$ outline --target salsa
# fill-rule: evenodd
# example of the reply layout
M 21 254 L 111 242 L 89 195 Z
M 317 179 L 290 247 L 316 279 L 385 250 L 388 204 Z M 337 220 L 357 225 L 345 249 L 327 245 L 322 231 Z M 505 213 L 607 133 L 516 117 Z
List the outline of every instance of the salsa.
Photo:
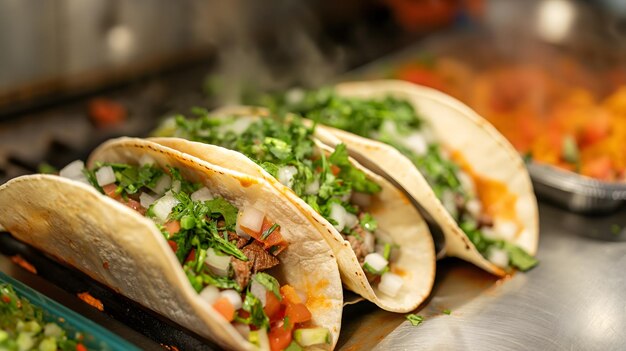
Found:
M 160 167 L 148 156 L 143 156 L 139 165 L 115 163 L 97 163 L 93 169 L 81 168 L 79 173 L 71 168 L 76 165 L 70 165 L 61 171 L 61 175 L 67 175 L 70 167 L 70 178 L 88 183 L 104 194 L 152 220 L 177 258 L 191 285 L 198 293 L 201 298 L 252 343 L 264 349 L 283 350 L 290 346 L 293 351 L 305 346 L 330 344 L 330 332 L 325 328 L 316 328 L 311 321 L 312 316 L 303 293 L 286 284 L 282 284 L 266 271 L 280 264 L 280 253 L 287 249 L 289 245 L 282 235 L 280 225 L 266 216 L 262 209 L 251 206 L 239 209 L 222 197 L 214 195 L 211 190 L 201 184 L 185 180 L 178 169 L 173 167 Z M 317 337 L 301 340 L 296 335 L 309 333 L 313 329 Z
M 82 334 L 71 335 L 57 323 L 45 320 L 43 309 L 30 303 L 27 299 L 19 296 L 10 284 L 0 284 L 0 350 L 15 351 L 19 350 L 64 351 L 82 351 L 87 349 L 81 342 Z

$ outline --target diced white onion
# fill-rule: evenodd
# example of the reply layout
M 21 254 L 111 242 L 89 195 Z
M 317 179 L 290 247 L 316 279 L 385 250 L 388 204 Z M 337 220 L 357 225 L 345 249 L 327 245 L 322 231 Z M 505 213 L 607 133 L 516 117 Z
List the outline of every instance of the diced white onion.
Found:
M 270 347 L 269 340 L 267 332 L 265 328 L 261 328 L 256 331 L 258 340 L 258 350 L 261 351 L 270 351 Z
M 260 232 L 262 228 L 263 220 L 265 216 L 265 213 L 251 206 L 246 206 L 239 214 L 237 223 L 240 227 L 244 227 L 254 232 Z
M 237 331 L 240 335 L 246 339 L 248 339 L 250 333 L 250 329 L 251 330 L 249 325 L 242 323 L 234 323 L 233 326 Z
M 142 194 L 141 192 L 139 199 L 140 199 L 140 203 L 142 207 L 146 208 L 146 209 L 156 201 L 156 198 L 144 192 Z
M 403 138 L 403 143 L 406 147 L 410 149 L 420 156 L 425 155 L 428 149 L 428 145 L 425 139 L 421 133 L 415 132 Z
M 367 264 L 374 269 L 374 270 L 379 271 L 383 270 L 388 264 L 388 262 L 381 254 L 377 253 L 371 253 L 366 256 L 365 255 L 364 264 Z
M 353 214 L 346 211 L 345 220 L 345 224 L 347 228 L 351 228 L 353 227 L 359 222 L 357 217 Z
M 399 137 L 396 125 L 394 121 L 387 119 L 381 124 L 379 131 L 380 129 L 381 133 L 386 134 L 390 137 L 394 139 Z
M 463 189 L 469 194 L 472 196 L 476 194 L 476 190 L 474 181 L 466 172 L 462 171 L 458 171 L 457 176 L 462 188 Z
M 507 253 L 505 250 L 497 248 L 492 247 L 489 251 L 487 259 L 495 265 L 499 267 L 507 267 L 509 262 L 509 258 Z
M 153 190 L 157 194 L 162 194 L 166 192 L 171 186 L 172 182 L 171 178 L 166 174 L 165 174 L 159 178 Z
M 371 202 L 371 195 L 365 193 L 355 192 L 353 192 L 351 198 L 351 202 L 363 208 L 370 206 Z
M 267 290 L 264 286 L 253 279 L 251 284 L 251 288 L 250 290 L 253 295 L 261 301 L 263 307 L 265 307 L 267 300 Z
M 470 199 L 466 204 L 466 208 L 469 213 L 472 217 L 477 218 L 479 217 L 482 211 L 482 206 L 481 202 L 477 199 Z
M 159 221 L 165 222 L 172 210 L 179 202 L 169 191 L 161 198 L 155 202 L 153 208 L 153 212 Z
M 304 99 L 305 95 L 303 89 L 297 88 L 293 88 L 289 90 L 288 90 L 286 94 L 285 95 L 286 102 L 289 104 L 299 104 Z
M 482 233 L 485 238 L 492 240 L 498 240 L 499 238 L 498 234 L 494 231 L 492 227 L 482 227 L 481 230 Z
M 493 229 L 500 238 L 506 241 L 513 241 L 518 231 L 518 227 L 516 223 L 507 220 L 503 220 L 496 218 L 494 221 L 494 225 Z
M 362 234 L 364 246 L 368 251 L 374 251 L 375 247 L 375 237 L 372 233 L 368 231 L 364 231 L 364 233 Z
M 155 164 L 155 160 L 153 158 L 146 154 L 145 154 L 140 157 L 139 162 L 140 166 L 150 165 L 154 165 Z
M 294 176 L 298 173 L 297 168 L 293 166 L 286 166 L 280 168 L 277 173 L 277 177 L 279 182 L 284 185 L 290 188 L 293 184 L 293 180 Z
M 76 160 L 70 163 L 60 170 L 59 175 L 62 177 L 76 180 L 82 176 L 84 176 L 83 171 L 85 167 L 83 161 L 80 160 Z
M 178 180 L 176 180 L 172 182 L 171 191 L 176 193 L 180 192 L 181 188 L 181 182 Z
M 209 304 L 212 305 L 220 296 L 220 292 L 218 288 L 214 286 L 210 285 L 208 285 L 199 294 L 201 298 Z
M 97 181 L 98 185 L 103 186 L 105 186 L 114 183 L 116 179 L 115 174 L 112 167 L 110 166 L 104 166 L 106 167 L 102 167 L 95 172 L 95 174 Z
M 334 224 L 335 229 L 336 229 L 340 232 L 345 228 L 346 222 L 346 216 L 347 212 L 345 208 L 339 204 L 337 203 L 332 203 L 331 206 L 330 218 L 334 220 L 337 224 Z
M 316 178 L 315 180 L 307 185 L 305 189 L 305 194 L 310 195 L 316 195 L 319 191 L 320 186 L 319 179 Z
M 222 124 L 217 128 L 220 133 L 232 132 L 239 135 L 246 131 L 252 122 L 252 119 L 245 117 L 239 117 L 229 123 Z M 207 136 L 209 135 L 204 135 Z
M 251 237 L 251 236 L 242 230 L 239 225 L 239 221 L 237 221 L 235 228 L 236 233 L 241 237 L 245 239 L 250 239 Z
M 228 276 L 231 258 L 230 256 L 226 255 L 220 255 L 212 248 L 207 249 L 207 256 L 205 262 L 211 271 L 215 274 L 222 277 Z
M 389 272 L 382 275 L 378 288 L 381 292 L 391 297 L 395 297 L 403 286 L 404 282 L 403 278 L 396 274 Z
M 240 295 L 237 291 L 230 289 L 228 290 L 224 290 L 220 292 L 220 296 L 223 297 L 227 298 L 229 301 L 233 306 L 235 310 L 239 310 L 242 306 L 242 299 Z
M 209 189 L 205 187 L 203 187 L 191 194 L 191 200 L 194 201 L 203 201 L 201 202 L 212 200 L 213 196 Z

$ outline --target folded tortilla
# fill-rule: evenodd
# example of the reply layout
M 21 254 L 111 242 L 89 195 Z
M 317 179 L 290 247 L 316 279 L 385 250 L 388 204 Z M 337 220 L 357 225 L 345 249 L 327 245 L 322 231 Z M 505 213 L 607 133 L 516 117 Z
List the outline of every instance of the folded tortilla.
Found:
M 349 160 L 358 169 L 365 172 L 366 176 L 382 187 L 382 191 L 374 195 L 372 204 L 364 209 L 375 217 L 381 230 L 400 246 L 398 258 L 394 263 L 397 272 L 404 280 L 404 285 L 396 297 L 391 297 L 381 292 L 369 282 L 349 242 L 343 238 L 331 223 L 313 209 L 290 189 L 282 184 L 257 164 L 241 153 L 213 145 L 185 140 L 180 138 L 168 138 L 158 137 L 150 140 L 213 163 L 264 179 L 270 183 L 294 204 L 310 215 L 312 222 L 320 231 L 331 247 L 338 261 L 343 284 L 349 289 L 386 310 L 396 312 L 407 312 L 415 309 L 429 296 L 434 282 L 436 263 L 433 239 L 424 220 L 405 195 L 383 178 L 373 173 L 359 164 L 353 159 Z M 234 106 L 220 109 L 211 114 L 212 118 L 228 118 L 233 117 L 254 119 L 267 117 L 267 110 L 252 107 Z M 321 142 L 317 142 L 317 147 L 323 152 L 329 154 L 334 150 Z
M 473 173 L 483 179 L 491 180 L 506 186 L 506 191 L 516 197 L 515 209 L 518 222 L 522 227 L 512 243 L 522 248 L 531 255 L 536 254 L 539 239 L 537 202 L 533 190 L 531 181 L 522 159 L 510 143 L 490 124 L 470 108 L 456 99 L 432 89 L 401 81 L 382 80 L 380 81 L 348 82 L 337 85 L 334 90 L 339 96 L 369 99 L 381 99 L 389 96 L 408 101 L 424 120 L 428 122 L 440 144 L 448 151 L 458 153 L 472 169 Z M 481 255 L 432 190 L 424 177 L 411 161 L 392 146 L 338 129 L 319 125 L 318 130 L 329 132 L 341 142 L 345 142 L 355 157 L 366 163 L 372 163 L 382 169 L 425 209 L 443 229 L 446 242 L 446 254 L 468 261 L 487 271 L 499 276 L 505 276 L 507 272 L 489 261 Z M 505 196 L 490 182 L 484 182 L 482 190 Z M 323 142 L 333 145 L 338 141 L 322 132 L 318 136 Z
M 51 175 L 30 175 L 14 179 L 0 186 L 0 224 L 16 238 L 33 246 L 80 270 L 119 293 L 228 349 L 253 350 L 257 348 L 246 340 L 193 289 L 176 257 L 161 233 L 151 220 L 83 183 Z M 221 196 L 239 208 L 249 205 L 264 209 L 267 216 L 280 224 L 283 237 L 289 242 L 289 247 L 278 256 L 281 264 L 272 270 L 272 275 L 308 295 L 307 306 L 313 315 L 312 324 L 326 328 L 331 332 L 333 348 L 337 341 L 341 324 L 342 304 L 342 291 L 339 271 L 332 251 L 305 214 L 278 191 L 261 179 L 216 166 L 160 145 L 141 139 L 122 138 L 106 142 L 89 157 L 92 165 L 95 161 L 137 164 L 143 155 L 149 155 L 160 167 L 171 166 L 179 169 L 184 179 L 204 184 L 215 195 Z

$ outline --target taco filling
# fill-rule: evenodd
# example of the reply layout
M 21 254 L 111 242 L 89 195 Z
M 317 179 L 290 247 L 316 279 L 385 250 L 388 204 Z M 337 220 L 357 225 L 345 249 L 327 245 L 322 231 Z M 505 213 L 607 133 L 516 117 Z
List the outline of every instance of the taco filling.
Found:
M 245 117 L 215 118 L 210 116 L 206 110 L 196 109 L 192 112 L 199 118 L 189 119 L 179 115 L 162 126 L 155 134 L 162 136 L 173 136 L 204 143 L 217 145 L 240 152 L 250 158 L 281 183 L 292 190 L 314 210 L 322 215 L 350 244 L 370 283 L 376 285 L 381 292 L 391 297 L 395 297 L 403 285 L 403 278 L 394 272 L 395 243 L 378 227 L 376 219 L 366 209 L 371 203 L 373 195 L 381 192 L 381 187 L 376 183 L 368 179 L 364 173 L 351 164 L 345 144 L 338 145 L 332 153 L 327 154 L 317 147 L 313 138 L 314 128 L 306 127 L 299 118 L 293 118 L 288 121 L 269 118 L 251 118 Z
M 266 216 L 262 209 L 251 206 L 239 209 L 223 198 L 214 196 L 207 187 L 184 180 L 178 169 L 172 167 L 160 168 L 147 155 L 140 159 L 140 165 L 112 163 L 97 163 L 93 169 L 85 169 L 81 161 L 75 161 L 60 171 L 60 175 L 89 184 L 105 195 L 125 205 L 152 220 L 164 237 L 180 263 L 191 285 L 203 300 L 210 305 L 252 343 L 263 349 L 280 350 L 295 350 L 314 345 L 331 345 L 331 334 L 327 328 L 317 328 L 311 323 L 312 315 L 306 305 L 307 296 L 289 285 L 281 285 L 277 279 L 271 275 L 271 268 L 280 264 L 280 253 L 289 246 L 281 234 L 280 225 Z
M 446 148 L 431 130 L 427 121 L 421 118 L 409 102 L 390 97 L 382 99 L 364 99 L 340 97 L 331 89 L 321 89 L 316 91 L 308 91 L 294 90 L 282 96 L 267 96 L 262 99 L 262 103 L 278 113 L 293 112 L 315 121 L 393 146 L 411 161 L 423 175 L 442 204 L 481 254 L 485 258 L 497 266 L 507 269 L 512 267 L 525 271 L 535 266 L 539 262 L 521 248 L 513 244 L 514 239 L 520 235 L 524 228 L 518 221 L 515 214 L 515 195 L 508 192 L 504 184 L 478 176 L 465 161 L 460 153 Z M 490 196 L 494 188 L 498 189 L 496 196 Z

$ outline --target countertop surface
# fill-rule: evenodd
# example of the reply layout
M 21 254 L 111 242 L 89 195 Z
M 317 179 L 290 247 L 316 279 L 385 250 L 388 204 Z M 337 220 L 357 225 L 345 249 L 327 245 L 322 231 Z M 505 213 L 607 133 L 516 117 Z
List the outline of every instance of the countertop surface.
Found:
M 626 231 L 622 229 L 626 221 L 626 209 L 603 217 L 587 217 L 573 214 L 546 204 L 540 204 L 541 236 L 538 257 L 542 263 L 531 271 L 499 280 L 469 264 L 455 259 L 444 259 L 438 263 L 437 279 L 432 295 L 427 304 L 414 312 L 424 317 L 423 323 L 413 327 L 403 315 L 381 311 L 372 304 L 363 302 L 345 307 L 342 332 L 336 348 L 344 350 L 626 350 L 626 280 L 624 273 L 626 262 Z M 114 331 L 145 349 L 153 349 L 157 344 L 132 329 L 149 330 L 158 327 L 149 323 L 139 326 L 127 317 L 136 313 L 139 319 L 151 319 L 150 315 L 127 303 L 113 307 L 109 301 L 109 315 L 97 311 L 80 302 L 74 295 L 60 289 L 12 264 L 7 256 L 0 256 L 0 269 Z M 148 335 L 159 343 L 172 345 L 181 340 L 193 349 L 203 341 L 187 332 L 168 327 Z M 59 282 L 59 272 L 45 268 L 39 273 L 46 279 Z M 105 300 L 116 299 L 97 287 L 91 290 L 92 294 Z M 66 290 L 80 289 L 74 283 L 61 287 Z M 603 234 L 613 241 L 597 240 L 596 236 Z M 82 280 L 74 277 L 73 282 Z

